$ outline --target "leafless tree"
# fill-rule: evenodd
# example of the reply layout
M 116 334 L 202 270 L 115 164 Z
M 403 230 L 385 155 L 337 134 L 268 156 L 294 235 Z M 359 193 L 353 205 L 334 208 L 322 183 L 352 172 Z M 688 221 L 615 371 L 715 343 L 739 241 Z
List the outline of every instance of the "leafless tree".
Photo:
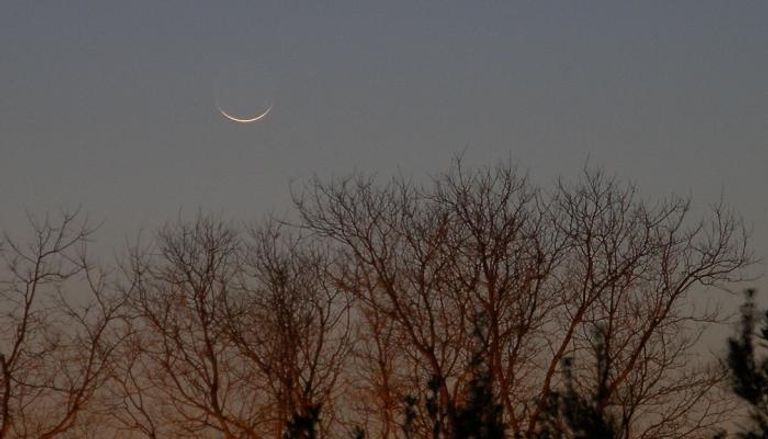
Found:
M 528 432 L 533 430 L 558 364 L 566 355 L 577 359 L 576 365 L 603 362 L 598 377 L 595 369 L 583 371 L 574 377 L 588 388 L 599 389 L 598 409 L 615 409 L 620 415 L 622 437 L 698 437 L 723 420 L 730 406 L 715 391 L 724 374 L 699 357 L 698 366 L 694 349 L 699 339 L 702 322 L 712 322 L 718 318 L 717 310 L 697 310 L 696 294 L 703 295 L 706 287 L 720 285 L 739 278 L 741 269 L 749 263 L 746 233 L 739 220 L 718 205 L 703 219 L 690 219 L 690 201 L 674 198 L 652 205 L 640 199 L 633 185 L 623 184 L 597 171 L 585 173 L 583 179 L 574 186 L 559 183 L 549 207 L 556 230 L 566 237 L 565 257 L 553 273 L 553 281 L 565 300 L 557 308 L 557 331 L 547 335 L 550 355 L 537 406 L 530 411 Z M 599 340 L 604 349 L 595 350 Z M 599 357 L 584 359 L 585 354 Z
M 256 398 L 237 355 L 237 351 L 227 335 L 225 322 L 227 296 L 234 285 L 238 274 L 239 240 L 235 231 L 223 222 L 201 215 L 196 221 L 170 224 L 161 229 L 155 241 L 145 248 L 134 249 L 126 266 L 126 295 L 130 311 L 127 322 L 129 341 L 123 354 L 124 361 L 115 377 L 115 387 L 121 397 L 115 415 L 126 427 L 140 431 L 148 437 L 195 437 L 217 431 L 228 438 L 250 437 L 260 420 L 254 406 Z
M 315 182 L 296 201 L 305 228 L 330 241 L 349 262 L 343 285 L 366 308 L 393 322 L 402 355 L 413 387 L 440 376 L 439 401 L 443 425 L 455 407 L 465 382 L 470 353 L 469 342 L 478 315 L 488 319 L 488 352 L 491 377 L 505 408 L 506 420 L 513 434 L 534 435 L 551 390 L 559 384 L 558 367 L 567 356 L 578 360 L 574 364 L 595 364 L 580 358 L 594 353 L 595 330 L 603 330 L 607 366 L 602 377 L 587 367 L 574 372 L 575 380 L 591 390 L 597 380 L 605 383 L 600 407 L 621 412 L 623 437 L 691 437 L 701 434 L 722 417 L 724 408 L 710 392 L 723 376 L 705 368 L 689 367 L 697 339 L 696 324 L 717 316 L 692 310 L 692 295 L 703 288 L 733 281 L 749 261 L 745 235 L 738 219 L 718 207 L 699 221 L 691 218 L 689 201 L 676 198 L 652 204 L 638 196 L 635 187 L 605 176 L 601 171 L 586 171 L 582 180 L 572 184 L 561 182 L 551 192 L 538 189 L 508 165 L 470 172 L 457 163 L 453 170 L 423 187 L 401 178 L 382 185 L 360 175 L 327 183 Z M 379 381 L 389 379 L 384 370 Z M 381 323 L 368 319 L 372 327 Z
M 122 363 L 111 387 L 117 401 L 115 417 L 125 429 L 139 432 L 147 437 L 197 437 L 215 432 L 229 438 L 280 437 L 291 416 L 316 405 L 322 406 L 324 431 L 333 424 L 340 372 L 349 346 L 349 302 L 328 275 L 332 262 L 321 249 L 305 246 L 303 240 L 285 235 L 273 222 L 253 227 L 244 237 L 234 228 L 215 218 L 200 215 L 195 221 L 170 224 L 161 230 L 155 243 L 142 251 L 134 251 L 128 265 L 126 293 L 130 310 L 129 335 Z
M 389 317 L 380 312 L 377 308 L 358 303 L 355 310 L 356 320 L 355 325 L 357 336 L 354 340 L 354 348 L 350 360 L 352 367 L 348 370 L 347 378 L 351 383 L 350 389 L 353 401 L 349 408 L 356 413 L 356 423 L 363 426 L 369 436 L 386 439 L 398 437 L 403 414 L 403 397 L 414 389 L 409 385 L 407 354 L 402 350 L 403 340 L 399 339 L 400 334 Z
M 331 274 L 334 269 L 333 260 L 325 249 L 312 244 L 300 237 L 286 232 L 285 228 L 273 221 L 250 228 L 249 239 L 245 247 L 241 287 L 235 300 L 230 301 L 229 333 L 244 358 L 255 367 L 266 387 L 265 394 L 270 402 L 269 411 L 274 418 L 274 435 L 279 438 L 292 415 L 305 415 L 307 411 L 316 406 L 321 407 L 321 432 L 328 432 L 338 414 L 336 410 L 341 375 L 348 356 L 351 335 L 350 302 Z
M 483 382 L 503 408 L 503 420 L 511 437 L 535 438 L 552 418 L 548 409 L 553 393 L 567 386 L 612 420 L 621 439 L 706 437 L 730 414 L 730 401 L 718 393 L 725 374 L 699 350 L 702 330 L 720 318 L 718 307 L 705 307 L 704 295 L 737 279 L 750 261 L 746 234 L 738 218 L 720 204 L 696 216 L 689 200 L 673 197 L 652 203 L 639 195 L 635 186 L 589 169 L 577 180 L 542 188 L 507 164 L 470 171 L 459 162 L 424 185 L 400 177 L 384 183 L 359 175 L 326 183 L 315 180 L 295 199 L 299 216 L 294 224 L 268 221 L 241 229 L 209 215 L 167 224 L 146 244 L 130 248 L 118 283 L 90 262 L 85 249 L 92 232 L 77 214 L 31 222 L 33 238 L 22 242 L 4 234 L 0 327 L 0 437 L 99 437 L 104 430 L 127 437 L 282 437 L 290 422 L 320 413 L 317 428 L 321 437 L 339 437 L 359 425 L 370 437 L 401 438 L 403 417 L 409 404 L 409 431 L 417 437 L 450 437 L 457 411 L 465 409 L 481 351 Z M 564 383 L 563 364 L 569 365 Z
M 24 239 L 16 239 L 7 233 L 3 234 L 1 255 L 3 263 L 0 284 L 0 417 L 0 437 L 39 438 L 60 437 L 78 425 L 78 421 L 93 402 L 94 396 L 111 371 L 114 350 L 119 341 L 113 333 L 121 304 L 111 292 L 107 274 L 89 261 L 86 249 L 93 230 L 80 214 L 64 212 L 57 216 L 38 218 L 28 215 L 31 235 Z

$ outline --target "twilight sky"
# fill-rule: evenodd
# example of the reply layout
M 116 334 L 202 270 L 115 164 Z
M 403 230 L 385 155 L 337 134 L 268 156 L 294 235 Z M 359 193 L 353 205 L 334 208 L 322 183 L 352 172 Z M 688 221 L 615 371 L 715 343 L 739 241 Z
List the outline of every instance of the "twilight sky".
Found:
M 700 206 L 717 200 L 721 193 L 754 226 L 754 249 L 768 256 L 768 2 L 657 1 L 631 2 L 510 1 L 506 2 L 394 1 L 367 2 L 219 1 L 61 1 L 39 2 L 7 0 L 0 3 L 0 184 L 2 195 L 1 225 L 15 230 L 26 208 L 36 212 L 79 205 L 95 219 L 106 221 L 98 237 L 116 245 L 136 231 L 202 208 L 236 219 L 256 218 L 288 207 L 290 181 L 344 174 L 354 170 L 387 175 L 397 172 L 419 176 L 444 170 L 454 155 L 463 151 L 469 164 L 487 164 L 510 157 L 543 183 L 560 174 L 573 175 L 587 160 L 638 183 L 646 195 L 691 194 Z M 217 114 L 216 103 L 242 116 L 262 110 L 267 101 L 275 106 L 267 118 L 251 125 L 238 125 Z

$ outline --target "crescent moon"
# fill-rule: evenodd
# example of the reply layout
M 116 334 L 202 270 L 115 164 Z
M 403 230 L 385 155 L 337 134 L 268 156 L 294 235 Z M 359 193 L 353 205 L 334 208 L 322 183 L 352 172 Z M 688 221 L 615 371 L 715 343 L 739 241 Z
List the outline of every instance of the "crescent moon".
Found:
M 216 106 L 221 114 L 228 119 L 238 123 L 242 123 L 245 124 L 255 122 L 266 117 L 269 112 L 270 112 L 272 108 L 272 104 L 269 104 L 266 110 L 261 113 L 249 118 L 239 118 L 229 114 L 219 106 Z

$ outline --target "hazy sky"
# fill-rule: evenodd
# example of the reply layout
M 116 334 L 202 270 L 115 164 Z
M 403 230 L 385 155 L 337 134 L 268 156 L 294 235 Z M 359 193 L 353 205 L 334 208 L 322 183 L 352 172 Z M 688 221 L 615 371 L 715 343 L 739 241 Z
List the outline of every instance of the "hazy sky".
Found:
M 449 1 L 310 2 L 74 1 L 3 1 L 0 6 L 0 181 L 3 225 L 13 228 L 26 208 L 39 212 L 78 204 L 94 218 L 105 221 L 100 238 L 117 242 L 136 230 L 202 208 L 243 220 L 287 207 L 289 181 L 358 171 L 423 175 L 444 170 L 453 156 L 461 151 L 472 165 L 512 158 L 542 183 L 561 173 L 572 174 L 587 160 L 638 182 L 647 195 L 691 194 L 700 205 L 715 201 L 721 194 L 754 225 L 754 250 L 768 255 L 768 2 L 652 1 L 635 2 Z M 260 111 L 268 101 L 275 106 L 267 118 L 252 125 L 238 125 L 217 114 L 216 103 L 242 114 Z

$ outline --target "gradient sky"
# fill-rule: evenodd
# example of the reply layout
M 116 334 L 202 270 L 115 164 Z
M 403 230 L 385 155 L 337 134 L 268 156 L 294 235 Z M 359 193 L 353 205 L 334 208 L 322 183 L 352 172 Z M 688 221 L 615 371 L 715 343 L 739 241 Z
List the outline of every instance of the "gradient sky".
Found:
M 754 227 L 753 247 L 760 256 L 768 252 L 768 1 L 518 2 L 381 1 L 373 2 L 205 1 L 5 1 L 0 4 L 0 179 L 3 226 L 15 229 L 26 208 L 38 212 L 76 205 L 104 223 L 99 238 L 117 245 L 137 230 L 201 208 L 239 219 L 255 218 L 289 206 L 289 181 L 345 174 L 353 170 L 388 175 L 397 172 L 422 176 L 444 170 L 454 155 L 463 151 L 469 164 L 487 164 L 510 157 L 541 182 L 576 173 L 587 160 L 638 183 L 646 195 L 690 194 L 700 206 L 717 200 L 721 193 Z M 216 101 L 238 112 L 258 111 L 268 101 L 275 105 L 270 116 L 253 125 L 238 125 L 223 118 L 216 111 Z

